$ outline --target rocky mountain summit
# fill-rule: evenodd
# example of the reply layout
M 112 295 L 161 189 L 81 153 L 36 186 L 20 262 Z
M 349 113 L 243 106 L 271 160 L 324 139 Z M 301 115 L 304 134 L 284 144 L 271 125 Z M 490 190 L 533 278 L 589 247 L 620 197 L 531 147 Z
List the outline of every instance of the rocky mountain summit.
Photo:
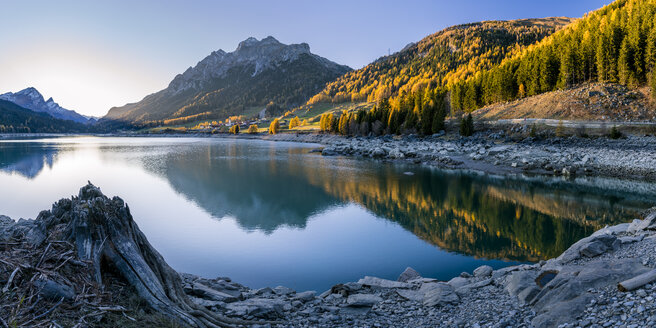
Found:
M 327 83 L 350 70 L 347 66 L 340 65 L 310 52 L 310 46 L 306 43 L 286 45 L 270 36 L 261 40 L 251 37 L 241 42 L 234 52 L 215 51 L 196 64 L 174 78 L 166 89 L 146 97 L 140 102 L 110 109 L 106 119 L 146 122 L 156 120 L 171 120 L 189 118 L 221 118 L 233 115 L 240 115 L 255 107 L 261 109 L 270 102 L 286 108 L 303 103 Z
M 65 109 L 55 102 L 51 96 L 47 101 L 38 90 L 32 87 L 29 87 L 15 93 L 10 92 L 2 94 L 0 94 L 0 100 L 4 100 L 12 102 L 20 106 L 31 110 L 35 112 L 40 112 L 45 113 L 57 119 L 67 120 L 87 124 L 96 122 L 95 118 L 82 115 L 72 110 Z

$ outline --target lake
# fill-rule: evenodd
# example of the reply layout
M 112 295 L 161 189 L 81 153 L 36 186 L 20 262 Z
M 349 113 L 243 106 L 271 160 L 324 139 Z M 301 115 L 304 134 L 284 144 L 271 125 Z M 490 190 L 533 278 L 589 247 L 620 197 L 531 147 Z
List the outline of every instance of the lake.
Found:
M 656 203 L 656 186 L 644 183 L 635 189 L 625 182 L 605 179 L 570 181 L 559 178 L 508 178 L 472 172 L 450 171 L 416 165 L 385 163 L 357 158 L 325 157 L 309 151 L 319 145 L 222 138 L 127 138 L 64 137 L 54 138 L 0 141 L 0 213 L 14 219 L 35 217 L 58 199 L 74 195 L 88 180 L 100 187 L 108 197 L 118 195 L 127 202 L 136 221 L 151 243 L 174 269 L 207 277 L 225 276 L 253 288 L 282 285 L 296 289 L 324 291 L 336 283 L 355 281 L 367 274 L 394 280 L 409 265 L 424 276 L 446 280 L 484 264 L 497 268 L 520 263 L 534 262 L 556 256 L 577 240 L 604 226 L 633 220 L 642 211 Z

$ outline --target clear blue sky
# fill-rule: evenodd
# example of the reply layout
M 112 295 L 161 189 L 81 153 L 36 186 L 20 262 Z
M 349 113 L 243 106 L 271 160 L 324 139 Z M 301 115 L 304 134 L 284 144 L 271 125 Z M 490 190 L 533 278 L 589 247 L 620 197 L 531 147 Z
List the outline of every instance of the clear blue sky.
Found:
M 369 1 L 347 0 L 320 1 L 280 0 L 258 1 L 139 1 L 135 0 L 89 1 L 17 1 L 1 0 L 2 16 L 0 23 L 0 93 L 19 90 L 33 85 L 47 97 L 51 96 L 63 106 L 85 114 L 102 115 L 111 107 L 137 101 L 146 95 L 164 88 L 176 74 L 193 65 L 214 50 L 232 51 L 242 39 L 253 36 L 259 39 L 271 35 L 284 43 L 308 42 L 313 52 L 337 62 L 358 68 L 387 53 L 389 49 L 393 52 L 445 27 L 457 24 L 496 19 L 500 20 L 554 16 L 580 17 L 585 13 L 608 4 L 610 0 L 560 0 L 538 1 L 503 0 L 439 0 Z

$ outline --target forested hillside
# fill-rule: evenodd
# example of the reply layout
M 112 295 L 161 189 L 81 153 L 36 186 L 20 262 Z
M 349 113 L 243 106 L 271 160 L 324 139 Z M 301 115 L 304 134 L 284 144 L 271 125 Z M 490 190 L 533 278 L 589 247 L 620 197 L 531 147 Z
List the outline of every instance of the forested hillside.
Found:
M 516 54 L 491 70 L 478 73 L 465 81 L 455 83 L 451 89 L 451 104 L 453 109 L 470 111 L 489 104 L 521 98 L 572 86 L 584 82 L 615 82 L 634 88 L 648 84 L 652 85 L 652 97 L 656 97 L 656 0 L 618 0 L 607 6 L 588 14 L 573 24 L 538 43 Z
M 448 85 L 472 75 L 476 72 L 488 69 L 499 63 L 510 54 L 518 53 L 524 48 L 544 38 L 573 21 L 569 18 L 546 18 L 509 21 L 490 21 L 454 26 L 431 35 L 393 55 L 384 57 L 361 69 L 350 72 L 330 83 L 319 93 L 310 100 L 309 104 L 324 102 L 357 102 L 362 101 L 377 102 L 384 98 L 394 97 L 402 92 L 415 93 L 428 86 L 439 87 Z

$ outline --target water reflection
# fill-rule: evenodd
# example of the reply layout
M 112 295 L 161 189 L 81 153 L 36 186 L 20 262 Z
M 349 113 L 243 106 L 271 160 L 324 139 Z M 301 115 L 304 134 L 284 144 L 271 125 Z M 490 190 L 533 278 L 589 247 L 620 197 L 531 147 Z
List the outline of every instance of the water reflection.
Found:
M 630 221 L 656 198 L 653 194 L 628 198 L 611 191 L 586 192 L 575 184 L 564 182 L 556 186 L 545 181 L 530 181 L 416 167 L 406 167 L 363 161 L 354 164 L 352 160 L 308 155 L 307 149 L 294 147 L 282 150 L 268 147 L 264 157 L 256 146 L 235 143 L 225 146 L 210 145 L 186 150 L 184 154 L 167 154 L 158 170 L 178 192 L 188 197 L 218 218 L 228 215 L 233 216 L 244 229 L 258 229 L 270 232 L 281 226 L 304 227 L 310 215 L 337 204 L 357 203 L 377 216 L 397 223 L 420 238 L 443 249 L 478 257 L 524 261 L 535 261 L 556 256 L 577 240 L 608 224 Z M 412 169 L 413 175 L 401 174 Z
M 30 179 L 33 178 L 46 167 L 52 167 L 56 159 L 58 149 L 54 147 L 41 147 L 43 146 L 27 143 L 5 143 L 0 145 L 0 171 L 6 172 L 12 174 L 18 174 Z
M 39 143 L 0 143 L 0 170 L 32 179 L 44 168 L 56 165 L 59 150 L 94 148 L 103 161 L 138 166 L 150 173 L 165 179 L 176 192 L 199 206 L 216 219 L 232 217 L 243 230 L 272 233 L 281 227 L 305 229 L 309 219 L 336 206 L 358 204 L 377 217 L 396 223 L 419 238 L 442 249 L 481 258 L 520 261 L 534 261 L 556 256 L 577 240 L 606 225 L 632 220 L 641 209 L 651 207 L 656 198 L 656 189 L 649 185 L 642 194 L 616 192 L 611 188 L 604 190 L 590 190 L 570 182 L 537 179 L 532 181 L 392 164 L 308 154 L 308 146 L 252 141 L 164 141 L 121 139 L 116 141 L 80 143 L 75 141 L 51 141 Z

